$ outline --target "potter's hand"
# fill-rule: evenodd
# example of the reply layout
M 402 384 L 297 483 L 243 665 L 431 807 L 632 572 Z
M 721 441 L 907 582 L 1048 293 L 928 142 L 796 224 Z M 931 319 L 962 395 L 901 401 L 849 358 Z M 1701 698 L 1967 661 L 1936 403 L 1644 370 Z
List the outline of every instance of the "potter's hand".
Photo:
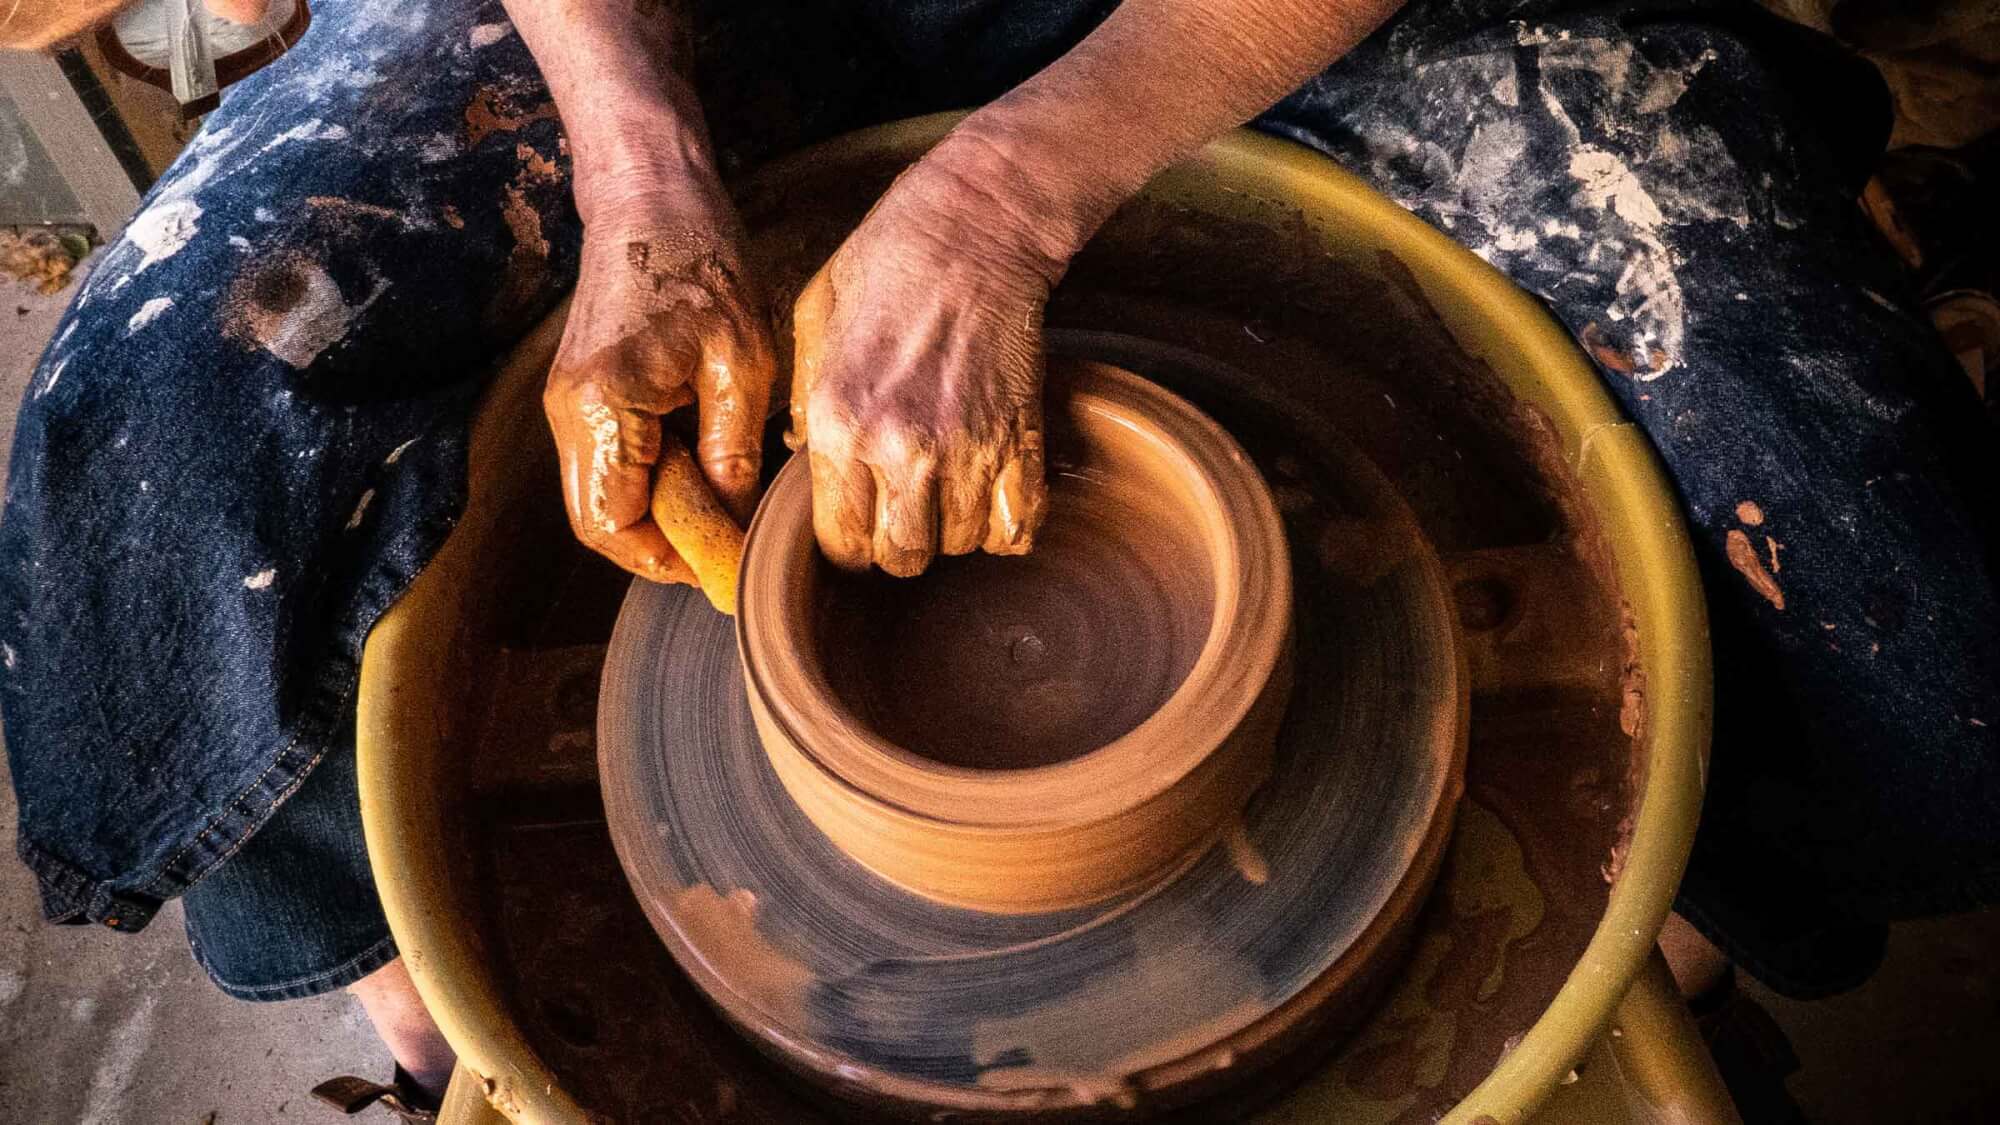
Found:
M 1126 0 L 1064 57 L 968 118 L 894 185 L 800 298 L 797 312 L 792 430 L 811 452 L 815 527 L 822 549 L 836 564 L 914 575 L 939 552 L 1026 550 L 1042 513 L 1040 412 L 1040 321 L 1043 304 L 1070 257 L 1108 216 L 1156 173 L 1269 106 L 1364 38 L 1401 0 Z
M 715 501 L 739 522 L 747 520 L 757 494 L 761 436 L 775 367 L 765 310 L 748 283 L 737 247 L 737 220 L 718 188 L 668 206 L 599 207 L 587 227 L 577 291 L 544 398 L 559 454 L 566 508 L 578 539 L 633 573 L 659 582 L 697 582 L 725 572 L 733 585 L 734 557 L 701 557 L 729 551 L 729 527 Z M 698 411 L 697 473 L 662 418 L 689 404 Z M 681 523 L 703 529 L 718 523 L 723 534 L 709 534 L 668 542 Z
M 795 309 L 795 353 L 790 440 L 810 453 L 815 531 L 825 556 L 844 569 L 866 569 L 871 563 L 898 577 L 920 574 L 938 554 L 1027 552 L 1045 510 L 1041 392 L 1043 369 L 1041 325 L 1044 304 L 1068 257 L 1042 237 L 1032 210 L 997 198 L 972 177 L 970 165 L 986 155 L 955 150 L 951 140 L 899 178 L 800 296 Z
M 533 54 L 561 116 L 572 159 L 575 202 L 586 231 L 579 280 L 544 399 L 559 453 L 566 509 L 577 537 L 629 571 L 657 581 L 697 581 L 718 609 L 732 611 L 741 530 L 755 498 L 761 437 L 774 369 L 766 312 L 746 277 L 739 249 L 740 222 L 722 187 L 691 74 L 692 40 L 684 0 L 562 0 L 502 0 L 515 27 Z M 692 456 L 662 417 L 688 404 L 696 407 L 700 430 Z

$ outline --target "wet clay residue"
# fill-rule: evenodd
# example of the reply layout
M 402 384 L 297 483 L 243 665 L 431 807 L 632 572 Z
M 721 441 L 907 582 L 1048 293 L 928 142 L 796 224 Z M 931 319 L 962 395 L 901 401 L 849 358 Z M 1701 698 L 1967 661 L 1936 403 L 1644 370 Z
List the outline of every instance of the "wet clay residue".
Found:
M 946 764 L 985 769 L 1025 768 L 1068 760 L 1110 743 L 1153 714 L 1186 678 L 1209 632 L 1214 596 L 1202 542 L 1166 496 L 1112 482 L 1134 479 L 1125 473 L 1052 473 L 1052 509 L 1034 553 L 1013 558 L 982 554 L 941 558 L 919 579 L 828 572 L 817 636 L 820 662 L 841 702 L 894 744 Z
M 1783 592 L 1772 573 L 1766 570 L 1763 560 L 1747 535 L 1741 529 L 1731 529 L 1726 536 L 1726 553 L 1729 561 L 1757 593 L 1770 602 L 1775 609 L 1784 610 L 1786 604 Z M 1773 550 L 1772 561 L 1777 561 Z
M 1737 505 L 1735 511 L 1738 520 L 1745 525 L 1751 527 L 1761 526 L 1765 518 L 1761 507 L 1753 501 L 1745 500 Z
M 1031 1062 L 1022 1066 L 995 1066 L 981 1071 L 977 1082 L 984 1087 L 1007 1090 L 1065 1090 L 1085 1104 L 1114 1106 L 1125 1111 L 1139 1108 L 1141 1086 L 1132 1079 L 1146 1069 L 1199 1052 L 1227 1038 L 1262 1014 L 1262 1006 L 1254 1001 L 1246 1001 L 1194 1026 L 1173 1042 L 1157 1044 L 1145 1052 L 1085 1069 L 1074 1069 Z M 1214 1069 L 1226 1069 L 1236 1062 L 1228 1048 L 1221 1048 L 1207 1060 Z
M 977 1081 L 983 1087 L 1014 1090 L 1065 1089 L 1084 1102 L 1134 1108 L 1144 1083 L 1135 1079 L 1148 1069 L 1213 1048 L 1263 1014 L 1259 973 L 1250 964 L 1175 941 L 1161 941 L 1158 934 L 1183 932 L 1171 925 L 1137 931 L 1131 958 L 1115 960 L 1065 994 L 1021 1011 L 978 1021 L 972 1028 L 972 1058 L 981 1067 Z M 1104 1012 L 1159 1007 L 1212 1014 L 1187 1023 L 1177 1034 L 1135 1049 L 1086 1032 Z M 1224 1048 L 1205 1060 L 1218 1069 L 1234 1065 L 1235 1057 Z
M 1460 824 L 1432 910 L 1445 924 L 1428 926 L 1409 968 L 1385 1010 L 1347 1051 L 1338 1066 L 1339 1077 L 1350 1087 L 1377 1101 L 1395 1102 L 1442 1085 L 1454 1063 L 1454 1045 L 1461 1019 L 1496 996 L 1508 971 L 1509 956 L 1543 923 L 1545 897 L 1528 873 L 1521 847 L 1497 816 L 1470 799 L 1461 807 Z
M 1249 837 L 1246 824 L 1240 819 L 1228 830 L 1223 842 L 1232 863 L 1243 880 L 1256 885 L 1264 885 L 1270 879 L 1270 869 L 1263 854 Z
M 705 883 L 681 890 L 668 911 L 685 935 L 688 947 L 707 960 L 725 962 L 711 965 L 713 971 L 778 1023 L 796 1032 L 807 1027 L 806 995 L 815 978 L 810 969 L 772 944 L 757 926 L 757 897 L 747 889 L 737 889 L 724 896 Z
M 526 144 L 517 144 L 515 151 L 519 166 L 515 176 L 502 190 L 501 216 L 513 240 L 501 284 L 487 310 L 488 323 L 502 326 L 516 320 L 521 311 L 533 305 L 548 276 L 551 247 L 543 228 L 542 212 L 535 199 L 551 200 L 563 193 L 565 179 L 561 166 Z M 451 222 L 456 212 L 447 208 L 446 221 Z
M 502 215 L 515 241 L 517 255 L 523 253 L 538 259 L 546 259 L 550 246 L 542 232 L 541 215 L 529 201 L 520 186 L 509 185 L 505 190 L 505 197 L 502 207 Z
M 365 218 L 403 223 L 408 219 L 405 213 L 388 207 L 335 196 L 318 195 L 307 197 L 305 201 L 308 207 L 350 222 Z
M 517 131 L 537 121 L 558 119 L 558 111 L 552 100 L 546 98 L 538 103 L 525 106 L 519 105 L 520 93 L 514 89 L 484 84 L 476 90 L 465 111 L 465 136 L 469 145 L 476 145 L 492 134 Z

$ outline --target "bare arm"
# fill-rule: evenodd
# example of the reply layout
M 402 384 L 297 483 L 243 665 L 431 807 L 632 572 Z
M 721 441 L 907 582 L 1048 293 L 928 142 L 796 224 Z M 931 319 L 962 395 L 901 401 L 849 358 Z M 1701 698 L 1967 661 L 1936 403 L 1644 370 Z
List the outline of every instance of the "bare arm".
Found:
M 1272 105 L 1351 49 L 1403 4 L 1397 0 L 1126 0 L 1097 30 L 1055 63 L 967 120 L 954 134 L 948 155 L 974 169 L 1014 168 L 1063 218 L 1050 248 L 1066 257 L 1075 253 L 1108 215 L 1139 190 L 1153 175 Z M 969 149 L 990 148 L 986 161 Z
M 799 299 L 792 430 L 813 456 L 815 526 L 823 551 L 838 564 L 914 575 L 938 553 L 1027 551 L 1046 504 L 1041 459 L 1041 314 L 1050 289 L 1097 227 L 1154 174 L 1272 104 L 1358 43 L 1400 5 L 1400 0 L 1127 0 L 1095 32 L 1050 67 L 967 119 L 893 187 Z
M 762 426 L 775 369 L 765 309 L 742 264 L 740 221 L 721 186 L 691 76 L 686 15 L 673 0 L 506 0 L 506 7 L 550 85 L 571 148 L 576 202 L 586 230 L 577 292 L 544 398 L 560 457 L 566 506 L 578 538 L 637 575 L 661 581 L 693 581 L 694 575 L 650 513 L 656 466 L 674 460 L 676 439 L 661 425 L 665 414 L 694 405 L 701 420 L 696 456 L 709 489 L 741 520 L 755 500 Z M 705 497 L 665 498 L 670 510 L 712 507 Z

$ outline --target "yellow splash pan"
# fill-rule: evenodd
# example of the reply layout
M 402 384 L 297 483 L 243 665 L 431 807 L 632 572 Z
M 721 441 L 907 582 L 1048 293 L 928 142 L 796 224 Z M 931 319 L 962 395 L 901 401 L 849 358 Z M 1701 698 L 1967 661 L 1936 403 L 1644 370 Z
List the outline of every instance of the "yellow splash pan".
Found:
M 1540 305 L 1495 269 L 1323 157 L 1281 140 L 1239 130 L 1155 180 L 1146 196 L 1243 221 L 1278 212 L 1301 216 L 1328 260 L 1399 263 L 1462 351 L 1487 365 L 1514 397 L 1546 419 L 1553 448 L 1597 519 L 1638 645 L 1647 709 L 1633 758 L 1640 770 L 1628 844 L 1600 922 L 1547 1008 L 1442 1120 L 1473 1125 L 1541 1120 L 1637 1121 L 1671 1106 L 1705 1119 L 1730 1115 L 1653 950 L 1690 851 L 1700 803 L 1711 717 L 1710 663 L 1704 605 L 1688 540 L 1673 495 L 1643 433 L 1622 416 L 1577 345 Z M 357 726 L 361 803 L 369 850 L 390 923 L 417 986 L 460 1056 L 445 1121 L 594 1122 L 531 1044 L 511 1011 L 489 938 L 478 926 L 480 889 L 466 858 L 468 834 L 454 810 L 466 783 L 456 726 L 505 611 L 509 575 L 518 578 L 534 537 L 563 535 L 559 521 L 523 525 L 523 512 L 547 507 L 555 479 L 538 394 L 567 310 L 558 309 L 505 362 L 475 420 L 470 457 L 471 501 L 440 555 L 371 633 L 363 655 Z M 937 141 L 957 118 L 941 115 L 882 126 L 834 140 L 765 169 L 750 184 L 781 182 L 798 167 L 908 163 Z M 1360 1115 L 1325 1082 L 1311 1081 L 1259 1117 L 1283 1121 L 1392 1120 L 1395 1105 Z

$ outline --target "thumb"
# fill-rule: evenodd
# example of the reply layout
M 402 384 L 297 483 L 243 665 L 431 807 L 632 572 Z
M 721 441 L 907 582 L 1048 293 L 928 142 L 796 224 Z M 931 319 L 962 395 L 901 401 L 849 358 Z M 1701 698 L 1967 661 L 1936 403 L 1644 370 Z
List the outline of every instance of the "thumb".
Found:
M 822 369 L 827 325 L 833 310 L 832 291 L 828 269 L 822 266 L 803 290 L 794 305 L 793 316 L 794 345 L 789 429 L 784 440 L 794 452 L 805 446 L 807 434 L 807 406 Z

